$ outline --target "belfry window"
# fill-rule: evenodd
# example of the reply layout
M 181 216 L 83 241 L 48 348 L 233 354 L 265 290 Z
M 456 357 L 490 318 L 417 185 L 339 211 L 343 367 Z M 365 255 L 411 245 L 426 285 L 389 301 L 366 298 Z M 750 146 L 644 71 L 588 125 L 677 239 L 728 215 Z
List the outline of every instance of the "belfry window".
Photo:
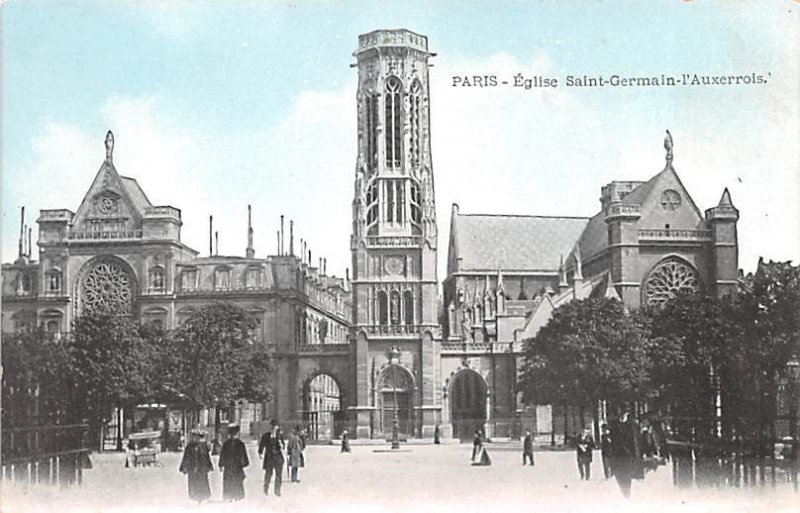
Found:
M 378 293 L 378 297 L 379 325 L 388 325 L 388 300 L 386 292 L 382 291 Z
M 401 163 L 402 145 L 402 89 L 400 81 L 395 77 L 391 77 L 386 81 L 385 104 L 385 130 L 386 164 L 388 168 L 399 168 Z
M 378 95 L 371 94 L 366 97 L 366 122 L 367 134 L 366 155 L 368 170 L 373 171 L 376 169 L 377 165 L 378 150 L 377 139 L 378 112 Z
M 412 291 L 404 291 L 404 325 L 414 325 L 414 299 Z
M 400 305 L 400 294 L 396 291 L 391 292 L 390 309 L 390 319 L 392 325 L 399 325 L 401 320 Z
M 371 229 L 377 224 L 379 208 L 378 195 L 378 187 L 377 183 L 374 183 L 368 187 L 366 196 L 367 210 L 367 218 L 366 218 L 368 229 L 369 227 L 368 233 L 373 234 L 374 230 Z
M 410 92 L 409 119 L 410 129 L 410 151 L 411 165 L 415 168 L 420 164 L 420 112 L 422 93 L 420 82 L 417 79 L 412 85 Z
M 54 268 L 46 272 L 46 279 L 47 287 L 46 292 L 50 294 L 57 294 L 61 292 L 61 284 L 62 274 L 59 268 Z

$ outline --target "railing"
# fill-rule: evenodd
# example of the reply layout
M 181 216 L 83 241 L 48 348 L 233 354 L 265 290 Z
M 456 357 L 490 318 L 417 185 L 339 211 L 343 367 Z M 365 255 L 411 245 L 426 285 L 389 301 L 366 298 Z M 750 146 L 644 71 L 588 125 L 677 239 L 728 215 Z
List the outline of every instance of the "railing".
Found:
M 359 48 L 362 49 L 369 47 L 383 45 L 402 45 L 415 47 L 423 51 L 427 51 L 427 37 L 416 34 L 407 30 L 402 29 L 400 30 L 379 30 L 359 36 Z
M 73 240 L 98 240 L 121 239 L 138 239 L 142 238 L 143 234 L 142 230 L 129 230 L 127 231 L 109 231 L 87 232 L 70 232 L 68 235 L 68 239 Z
M 368 335 L 381 336 L 415 335 L 422 333 L 422 326 L 418 325 L 392 325 L 388 326 L 380 325 L 372 325 L 370 326 L 365 326 L 361 329 L 364 329 Z
M 17 428 L 4 428 L 2 432 L 2 478 L 6 479 L 34 483 L 67 485 L 76 483 L 81 485 L 83 469 L 91 467 L 86 439 L 88 426 L 84 424 L 76 425 L 58 425 Z
M 47 210 L 41 210 L 40 213 L 39 221 L 69 221 L 74 214 L 70 211 L 66 209 L 51 209 Z
M 181 212 L 179 209 L 169 206 L 156 206 L 152 207 L 146 207 L 144 212 L 146 217 L 171 217 L 179 219 L 181 218 Z
M 326 354 L 345 353 L 349 353 L 350 349 L 350 345 L 346 343 L 342 344 L 302 344 L 298 346 L 298 352 L 304 354 Z
M 498 346 L 489 342 L 478 343 L 470 342 L 443 342 L 441 345 L 441 351 L 454 353 L 475 352 L 487 353 L 492 352 L 498 352 L 499 347 L 494 347 L 495 351 L 493 351 L 493 345 Z
M 630 204 L 614 203 L 606 207 L 604 213 L 606 218 L 610 217 L 621 216 L 640 216 L 640 205 Z
M 672 229 L 643 229 L 638 231 L 638 235 L 640 239 L 659 240 L 709 240 L 711 236 L 711 230 L 694 230 Z
M 367 247 L 414 247 L 419 246 L 422 242 L 424 237 L 418 236 L 370 236 L 366 237 Z

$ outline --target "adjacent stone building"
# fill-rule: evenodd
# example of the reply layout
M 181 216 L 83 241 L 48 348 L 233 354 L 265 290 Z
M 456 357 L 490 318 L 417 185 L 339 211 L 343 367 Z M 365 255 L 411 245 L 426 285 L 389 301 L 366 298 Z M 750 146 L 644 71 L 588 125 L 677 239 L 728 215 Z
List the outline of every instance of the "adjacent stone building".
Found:
M 295 254 L 293 233 L 289 233 L 289 247 L 285 251 L 281 242 L 277 254 L 258 258 L 252 245 L 252 229 L 244 256 L 201 255 L 181 241 L 181 211 L 174 206 L 153 206 L 135 179 L 119 175 L 113 163 L 113 134 L 107 133 L 106 156 L 85 197 L 75 212 L 66 209 L 42 210 L 39 217 L 38 255 L 33 255 L 22 226 L 19 256 L 13 264 L 2 265 L 2 328 L 5 333 L 31 329 L 40 324 L 56 336 L 70 329 L 72 320 L 86 310 L 110 305 L 121 307 L 142 323 L 150 323 L 168 330 L 177 327 L 196 309 L 216 301 L 230 302 L 247 310 L 257 322 L 255 341 L 266 345 L 275 357 L 276 371 L 273 399 L 268 404 L 243 405 L 232 414 L 247 433 L 267 418 L 302 420 L 323 428 L 322 436 L 332 436 L 333 416 L 342 416 L 348 396 L 344 391 L 352 390 L 349 336 L 351 304 L 348 280 L 325 275 L 324 270 L 310 264 L 310 255 Z M 317 400 L 319 387 L 328 392 L 324 401 Z M 134 419 L 127 419 L 126 432 L 136 428 Z M 171 429 L 186 429 L 173 418 Z

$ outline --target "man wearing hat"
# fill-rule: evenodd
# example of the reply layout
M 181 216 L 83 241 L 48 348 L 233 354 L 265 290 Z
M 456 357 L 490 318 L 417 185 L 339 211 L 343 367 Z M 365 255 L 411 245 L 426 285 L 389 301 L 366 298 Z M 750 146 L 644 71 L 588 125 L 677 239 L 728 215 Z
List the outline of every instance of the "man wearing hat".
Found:
M 284 461 L 283 451 L 285 447 L 285 443 L 283 435 L 278 426 L 278 422 L 274 418 L 271 422 L 271 429 L 261 437 L 259 444 L 259 456 L 263 456 L 263 467 L 265 473 L 263 489 L 266 496 L 268 491 L 273 472 L 275 475 L 274 491 L 276 496 L 281 496 L 282 474 L 285 459 Z
M 228 427 L 228 438 L 222 446 L 218 464 L 223 474 L 223 499 L 231 501 L 237 501 L 244 498 L 244 488 L 243 483 L 246 476 L 244 470 L 249 464 L 249 460 L 245 445 L 238 437 L 240 429 L 238 425 L 233 424 Z
M 186 445 L 180 465 L 179 471 L 187 475 L 188 485 L 188 492 L 190 499 L 197 501 L 198 503 L 209 499 L 211 494 L 208 478 L 208 472 L 213 470 L 208 447 L 205 441 L 205 432 L 199 429 L 193 429 L 190 434 L 191 435 L 190 442 Z

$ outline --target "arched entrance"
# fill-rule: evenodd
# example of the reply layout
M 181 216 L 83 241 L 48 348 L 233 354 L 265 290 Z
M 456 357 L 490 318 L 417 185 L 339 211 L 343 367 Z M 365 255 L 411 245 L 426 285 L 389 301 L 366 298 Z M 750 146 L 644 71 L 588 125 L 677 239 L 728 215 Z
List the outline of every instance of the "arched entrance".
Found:
M 313 440 L 330 440 L 339 434 L 337 428 L 341 414 L 341 395 L 339 386 L 336 380 L 329 374 L 321 373 L 308 380 L 304 388 L 303 397 L 303 412 L 304 422 L 308 430 L 308 436 Z
M 412 416 L 414 383 L 411 375 L 405 368 L 398 364 L 391 364 L 382 371 L 379 378 L 377 391 L 378 413 L 378 429 L 386 439 L 391 437 L 396 415 L 398 425 L 398 433 L 404 437 L 413 436 L 413 420 Z
M 449 394 L 451 411 L 451 418 L 453 430 L 453 436 L 462 440 L 467 440 L 472 438 L 477 430 L 484 432 L 486 420 L 487 388 L 485 381 L 481 375 L 473 370 L 466 369 L 457 373 L 451 381 Z

